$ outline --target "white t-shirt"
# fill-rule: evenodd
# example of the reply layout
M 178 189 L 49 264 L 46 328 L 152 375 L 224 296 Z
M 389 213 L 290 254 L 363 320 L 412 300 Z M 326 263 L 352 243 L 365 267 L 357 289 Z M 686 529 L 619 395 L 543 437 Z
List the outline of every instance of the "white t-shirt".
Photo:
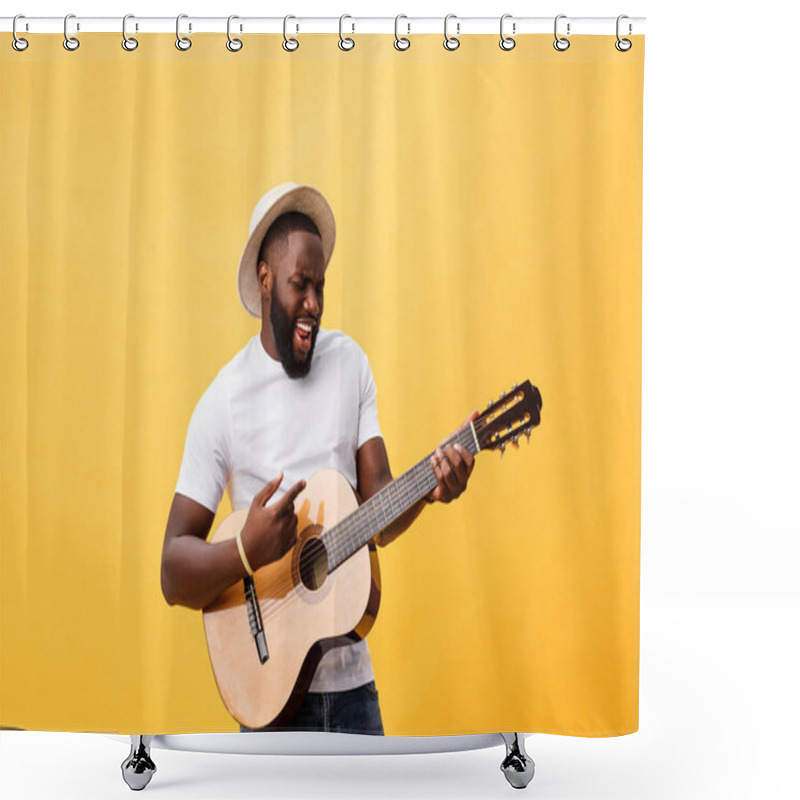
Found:
M 287 489 L 323 468 L 334 468 L 343 474 L 354 489 L 357 485 L 357 450 L 366 440 L 381 436 L 377 415 L 376 388 L 366 356 L 354 340 L 340 332 L 319 329 L 309 375 L 295 379 L 288 378 L 281 364 L 268 355 L 257 335 L 221 370 L 199 401 L 190 421 L 176 492 L 194 500 L 215 513 L 226 486 L 235 510 L 249 507 L 255 494 L 282 470 L 285 477 L 270 502 L 278 499 Z M 373 680 L 374 676 L 366 640 L 330 650 L 320 661 L 309 691 L 325 692 L 350 690 Z

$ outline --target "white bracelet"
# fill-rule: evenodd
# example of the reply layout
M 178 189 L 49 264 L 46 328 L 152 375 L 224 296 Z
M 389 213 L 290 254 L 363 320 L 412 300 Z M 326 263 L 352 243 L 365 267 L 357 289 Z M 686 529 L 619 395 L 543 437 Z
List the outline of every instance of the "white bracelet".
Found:
M 253 571 L 250 565 L 245 552 L 241 537 L 241 529 L 236 535 L 236 541 L 240 556 L 242 562 L 249 576 L 253 576 Z

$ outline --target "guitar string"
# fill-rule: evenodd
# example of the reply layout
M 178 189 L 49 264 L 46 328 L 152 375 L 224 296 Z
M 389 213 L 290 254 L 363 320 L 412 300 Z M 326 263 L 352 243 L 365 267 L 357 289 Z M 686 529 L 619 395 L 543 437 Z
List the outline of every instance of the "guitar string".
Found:
M 386 527 L 409 508 L 436 485 L 435 474 L 431 467 L 429 475 L 427 470 L 431 453 L 353 512 L 326 531 L 330 542 L 330 550 L 335 560 L 344 552 L 349 555 L 338 563 L 337 567 L 369 542 L 378 532 Z M 297 584 L 291 576 L 270 588 L 288 598 L 283 605 L 311 592 L 302 582 Z M 442 445 L 458 442 L 465 446 L 474 444 L 470 429 L 464 428 L 445 439 Z M 259 606 L 262 612 L 262 619 L 270 619 L 273 615 L 282 612 L 282 607 L 270 612 L 264 607 L 275 603 L 269 600 L 263 602 L 259 599 Z M 306 552 L 299 560 L 298 567 L 302 571 L 315 556 Z M 375 526 L 375 519 L 380 512 L 384 515 L 382 526 Z M 362 515 L 362 522 L 354 519 L 367 503 L 371 503 Z M 419 482 L 426 477 L 429 482 L 420 489 Z M 338 538 L 329 536 L 337 532 L 338 527 Z M 483 426 L 479 424 L 475 427 L 482 430 Z M 387 505 L 389 510 L 387 519 Z
M 345 558 L 338 562 L 334 569 L 367 544 L 379 532 L 387 527 L 416 502 L 436 486 L 436 481 L 430 482 L 434 470 L 427 472 L 431 453 L 349 515 L 326 531 L 320 538 L 328 537 L 328 542 L 323 542 L 329 555 L 329 564 L 344 554 Z M 440 446 L 458 442 L 471 449 L 474 441 L 469 428 L 463 428 L 453 434 L 442 442 Z M 307 589 L 302 583 L 295 584 L 294 578 L 290 576 L 271 588 L 277 592 L 287 594 L 292 588 Z M 318 556 L 308 551 L 299 558 L 298 567 L 301 572 Z M 473 422 L 476 432 L 485 428 L 489 424 L 480 419 Z M 420 490 L 419 481 L 426 476 L 429 480 Z M 382 525 L 375 524 L 379 514 L 383 515 Z M 356 516 L 361 516 L 362 520 L 356 520 Z
M 427 470 L 431 453 L 357 509 L 322 534 L 321 538 L 329 557 L 329 563 L 336 562 L 334 569 L 363 547 L 379 532 L 387 527 L 415 503 L 436 486 L 436 481 L 430 480 L 434 473 Z M 474 441 L 469 428 L 463 428 L 453 434 L 440 444 L 445 445 L 457 442 L 471 450 Z M 272 588 L 279 592 L 288 593 L 296 585 L 294 579 L 290 576 Z M 298 568 L 301 572 L 318 556 L 308 551 L 299 557 Z M 489 424 L 480 418 L 473 423 L 477 431 L 482 431 Z M 420 488 L 419 482 L 425 478 L 429 480 Z
M 411 474 L 420 469 L 429 466 L 429 459 L 434 455 L 431 453 L 406 472 L 367 501 L 360 507 L 324 533 L 321 538 L 328 534 L 328 539 L 337 558 L 341 551 L 351 550 L 350 555 L 368 543 L 371 538 L 390 524 L 423 496 L 427 491 L 414 498 L 413 487 L 408 486 Z M 375 529 L 373 516 L 371 526 L 369 515 L 371 511 L 379 512 L 382 500 L 384 508 L 388 505 L 390 510 L 388 519 L 384 519 L 383 526 Z M 297 568 L 302 572 L 316 558 L 315 554 L 307 552 L 300 557 Z M 291 577 L 272 587 L 278 592 L 287 592 L 295 583 Z M 468 428 L 457 432 L 444 441 L 445 445 L 461 438 L 467 439 L 466 434 L 471 434 Z M 365 523 L 351 519 L 357 515 L 367 518 Z M 368 530 L 375 531 L 365 538 L 361 535 Z M 331 538 L 331 534 L 336 532 L 339 527 L 338 537 Z M 354 550 L 353 543 L 363 540 Z M 402 482 L 404 486 L 399 490 L 395 487 Z M 398 491 L 403 492 L 400 497 L 395 496 Z M 432 489 L 437 484 L 435 480 Z
M 429 464 L 429 460 L 433 453 L 431 453 L 369 500 L 373 500 L 388 489 L 395 489 L 396 498 L 389 497 L 389 506 L 391 510 L 391 516 L 388 521 L 384 521 L 384 526 L 377 529 L 376 533 L 385 528 L 415 502 L 414 498 L 419 499 L 427 493 L 419 490 L 419 480 L 426 477 L 430 480 L 433 470 L 429 473 L 424 468 Z M 302 582 L 296 584 L 291 577 L 272 589 L 283 593 L 286 598 L 282 604 L 276 606 L 276 600 L 259 600 L 259 608 L 261 612 L 262 620 L 270 620 L 277 615 L 284 612 L 287 605 L 313 594 Z M 325 532 L 329 534 L 341 526 L 343 532 L 338 541 L 333 543 L 333 550 L 338 556 L 337 549 L 344 543 L 352 547 L 352 543 L 347 540 L 348 534 L 346 528 L 349 523 L 351 529 L 351 534 L 362 537 L 356 541 L 363 539 L 364 528 L 371 531 L 375 529 L 374 518 L 367 517 L 367 523 L 355 523 L 351 518 L 356 516 L 357 512 L 364 508 L 363 503 L 360 508 Z M 440 446 L 445 446 L 462 438 L 466 439 L 466 445 L 470 447 L 475 442 L 470 435 L 470 428 L 465 428 L 455 433 L 442 442 Z M 351 552 L 340 564 L 368 543 L 375 533 L 372 533 L 366 540 Z M 481 424 L 484 420 L 476 420 L 473 424 L 477 432 L 484 429 L 489 423 Z M 398 500 L 400 511 L 395 514 L 394 499 Z M 308 564 L 308 557 L 304 564 L 302 555 L 299 563 L 301 567 Z M 423 489 L 427 488 L 429 484 L 423 484 Z M 397 488 L 402 481 L 404 486 Z M 410 485 L 413 478 L 414 486 Z M 436 481 L 432 484 L 435 488 Z
M 355 535 L 364 534 L 368 531 L 375 531 L 368 536 L 362 536 L 363 542 L 360 546 L 353 549 L 349 556 L 353 554 L 368 544 L 370 539 L 383 528 L 376 529 L 374 523 L 375 515 L 368 515 L 362 522 L 358 523 L 350 521 L 349 525 L 350 531 L 345 531 L 345 535 L 340 537 L 340 541 L 334 543 L 333 551 L 338 555 L 343 546 L 348 543 L 348 536 L 351 543 Z M 290 600 L 312 593 L 302 582 L 296 583 L 293 576 L 298 573 L 293 569 L 286 578 L 271 587 L 272 592 L 286 596 Z M 312 560 L 313 556 L 309 554 L 304 554 L 300 559 L 298 563 L 298 569 L 303 570 Z M 271 618 L 274 613 L 279 613 L 283 610 L 277 607 L 274 612 L 267 611 L 259 599 L 259 605 L 262 611 L 262 620 Z M 410 491 L 412 487 L 407 486 L 404 493 L 406 498 L 405 503 L 407 503 L 406 508 L 410 507 L 413 503 L 414 494 Z M 343 522 L 347 521 L 349 517 L 357 514 L 359 510 L 364 508 L 363 504 L 361 507 L 328 530 L 326 533 L 331 533 Z M 398 479 L 397 483 L 412 472 L 413 468 Z M 424 460 L 415 467 L 424 466 Z M 391 519 L 382 526 L 385 527 L 391 522 Z M 290 596 L 289 594 L 293 589 L 297 591 Z M 395 514 L 392 512 L 393 516 L 399 516 L 402 512 Z M 340 563 L 343 563 L 348 559 L 344 558 Z M 389 504 L 393 510 L 395 505 Z M 269 606 L 270 601 L 264 601 Z M 433 486 L 437 485 L 434 480 Z M 420 496 L 427 492 L 423 492 Z
M 312 591 L 301 582 L 296 584 L 291 578 L 287 581 L 282 581 L 279 591 L 284 592 L 285 600 L 281 603 L 277 604 L 275 600 L 259 600 L 259 609 L 261 613 L 262 623 L 266 620 L 268 622 L 278 615 L 285 613 L 286 609 L 289 604 L 293 605 L 298 601 L 312 595 Z M 426 466 L 429 457 L 423 459 L 388 486 L 393 487 L 402 481 L 406 484 L 398 494 L 406 495 L 404 499 L 401 497 L 397 499 L 407 504 L 406 509 L 414 503 L 410 498 L 415 496 L 420 497 L 426 492 L 419 493 L 419 477 L 427 477 L 430 481 L 430 475 L 425 470 L 420 475 L 420 468 Z M 446 444 L 458 439 L 463 432 L 458 432 L 442 443 Z M 373 534 L 349 555 L 352 555 L 368 543 Z M 328 532 L 329 533 L 349 518 L 345 518 L 331 528 Z M 414 488 L 409 496 L 409 484 L 413 477 Z M 359 526 L 355 525 L 355 532 L 359 531 Z M 374 521 L 372 526 L 367 525 L 370 529 L 374 528 Z M 364 529 L 365 525 L 361 524 L 360 528 Z M 346 557 L 340 564 L 347 560 Z

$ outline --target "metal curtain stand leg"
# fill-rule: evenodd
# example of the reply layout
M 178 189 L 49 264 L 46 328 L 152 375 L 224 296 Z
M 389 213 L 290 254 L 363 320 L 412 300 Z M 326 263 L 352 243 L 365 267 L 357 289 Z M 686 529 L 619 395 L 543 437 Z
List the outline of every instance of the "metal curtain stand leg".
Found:
M 515 788 L 522 789 L 526 787 L 534 777 L 535 767 L 534 762 L 526 752 L 524 746 L 524 738 L 522 734 L 516 733 L 501 733 L 506 746 L 506 756 L 500 767 L 510 785 Z
M 149 783 L 157 768 L 150 756 L 150 746 L 153 736 L 131 735 L 131 750 L 129 756 L 121 765 L 123 779 L 131 789 L 136 791 L 144 789 Z
M 144 789 L 149 783 L 157 768 L 150 755 L 150 745 L 154 737 L 142 735 L 131 735 L 131 748 L 129 756 L 121 765 L 123 778 L 129 787 L 136 791 Z M 506 746 L 506 756 L 501 765 L 501 769 L 510 785 L 515 788 L 524 789 L 534 777 L 535 764 L 525 750 L 523 735 L 518 733 L 500 733 Z

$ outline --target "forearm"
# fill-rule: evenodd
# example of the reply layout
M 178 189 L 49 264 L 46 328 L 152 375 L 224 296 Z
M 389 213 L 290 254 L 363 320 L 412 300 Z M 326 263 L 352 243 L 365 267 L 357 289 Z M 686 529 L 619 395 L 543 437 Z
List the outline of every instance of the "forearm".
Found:
M 161 580 L 163 594 L 170 605 L 177 604 L 196 609 L 205 608 L 225 590 L 246 576 L 246 572 L 239 554 L 236 541 L 232 539 L 213 544 L 189 534 L 172 538 L 165 548 L 162 559 Z
M 410 527 L 428 503 L 423 498 L 411 507 L 386 528 L 377 534 L 374 538 L 375 542 L 380 546 L 384 547 L 390 543 Z

